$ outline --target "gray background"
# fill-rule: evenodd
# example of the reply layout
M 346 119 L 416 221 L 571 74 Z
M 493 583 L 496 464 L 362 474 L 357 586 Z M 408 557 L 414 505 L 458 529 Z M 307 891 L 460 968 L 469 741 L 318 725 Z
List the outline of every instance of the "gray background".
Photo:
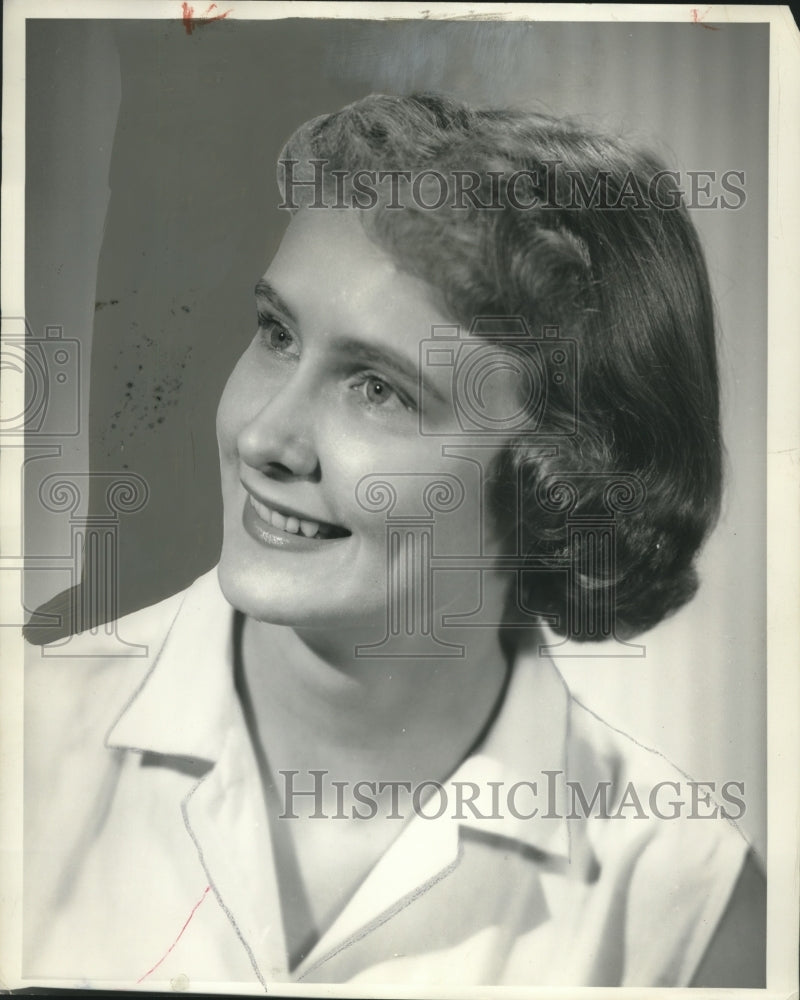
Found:
M 179 590 L 217 561 L 222 525 L 213 413 L 226 376 L 254 332 L 253 283 L 264 270 L 286 224 L 274 180 L 274 162 L 283 141 L 300 122 L 373 92 L 444 91 L 478 104 L 532 106 L 576 116 L 638 138 L 681 170 L 745 170 L 747 203 L 740 211 L 698 210 L 692 214 L 706 246 L 723 337 L 721 356 L 729 479 L 723 521 L 701 558 L 702 589 L 692 605 L 645 637 L 646 659 L 558 659 L 573 688 L 605 717 L 662 750 L 699 780 L 745 780 L 748 811 L 741 824 L 763 855 L 765 846 L 765 537 L 768 26 L 762 25 L 372 22 L 289 20 L 261 22 L 225 21 L 199 27 L 189 36 L 179 21 L 31 21 L 27 22 L 26 311 L 34 333 L 53 323 L 81 342 L 80 435 L 60 441 L 61 457 L 29 459 L 25 487 L 25 543 L 28 556 L 69 554 L 69 523 L 38 503 L 38 484 L 51 472 L 136 472 L 149 483 L 150 501 L 140 513 L 121 516 L 119 600 L 121 614 Z M 25 575 L 25 604 L 30 611 L 70 585 L 68 568 L 47 568 L 47 559 Z M 103 492 L 82 494 L 80 513 L 104 510 Z

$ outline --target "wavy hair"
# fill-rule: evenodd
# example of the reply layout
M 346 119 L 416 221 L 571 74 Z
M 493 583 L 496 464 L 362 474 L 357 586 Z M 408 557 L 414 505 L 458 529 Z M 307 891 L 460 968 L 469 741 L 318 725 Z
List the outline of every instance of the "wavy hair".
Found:
M 635 635 L 653 626 L 689 600 L 698 588 L 694 559 L 718 517 L 723 479 L 714 314 L 707 271 L 698 236 L 678 196 L 677 182 L 658 159 L 616 137 L 593 132 L 573 121 L 520 110 L 477 110 L 438 96 L 393 97 L 374 95 L 303 125 L 285 146 L 280 162 L 325 161 L 326 184 L 332 185 L 336 170 L 351 176 L 358 170 L 470 172 L 478 178 L 473 195 L 457 207 L 426 208 L 410 203 L 405 211 L 391 211 L 383 198 L 373 211 L 361 212 L 364 227 L 406 271 L 427 281 L 449 315 L 466 327 L 479 315 L 520 316 L 534 332 L 548 324 L 576 343 L 576 378 L 551 388 L 533 448 L 530 439 L 510 440 L 497 470 L 494 502 L 500 518 L 509 506 L 509 482 L 521 496 L 524 554 L 581 567 L 567 579 L 559 573 L 529 573 L 524 603 L 549 617 L 556 632 L 580 639 L 603 638 L 583 626 L 603 602 L 614 601 L 617 635 Z M 608 483 L 625 474 L 644 488 L 644 502 L 615 518 L 615 557 L 611 574 L 595 568 L 567 519 L 607 514 Z M 570 482 L 570 504 L 541 502 Z M 541 442 L 558 444 L 543 456 Z M 578 413 L 576 432 L 565 433 Z

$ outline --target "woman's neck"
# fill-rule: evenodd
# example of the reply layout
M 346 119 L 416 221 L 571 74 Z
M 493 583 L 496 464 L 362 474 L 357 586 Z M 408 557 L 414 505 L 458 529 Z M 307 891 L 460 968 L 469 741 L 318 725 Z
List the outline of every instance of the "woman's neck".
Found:
M 251 725 L 273 779 L 280 788 L 279 774 L 288 771 L 297 772 L 297 784 L 310 785 L 309 771 L 324 771 L 328 788 L 335 781 L 353 784 L 359 781 L 419 781 L 445 779 L 471 749 L 500 700 L 509 668 L 496 630 L 470 629 L 456 636 L 448 628 L 448 641 L 463 646 L 465 655 L 424 660 L 410 655 L 385 658 L 356 655 L 353 637 L 339 631 L 334 644 L 327 634 L 298 631 L 245 618 L 239 642 L 242 672 L 252 712 Z

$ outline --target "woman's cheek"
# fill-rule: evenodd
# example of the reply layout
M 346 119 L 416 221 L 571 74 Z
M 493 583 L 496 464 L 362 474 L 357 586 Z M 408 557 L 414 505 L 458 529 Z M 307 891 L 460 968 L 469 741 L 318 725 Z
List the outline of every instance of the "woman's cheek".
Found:
M 235 440 L 233 402 L 234 395 L 232 391 L 233 374 L 228 380 L 221 396 L 216 415 L 216 433 L 221 457 L 229 456 L 234 449 Z
M 274 385 L 269 373 L 260 362 L 252 344 L 240 358 L 230 375 L 221 395 L 217 411 L 216 428 L 220 450 L 223 455 L 234 456 L 238 449 L 237 442 L 242 430 L 258 415 L 279 387 Z
M 220 445 L 233 443 L 238 435 L 240 425 L 244 423 L 242 408 L 243 401 L 251 394 L 248 389 L 246 371 L 249 348 L 239 359 L 228 378 L 221 396 L 217 411 L 216 426 Z

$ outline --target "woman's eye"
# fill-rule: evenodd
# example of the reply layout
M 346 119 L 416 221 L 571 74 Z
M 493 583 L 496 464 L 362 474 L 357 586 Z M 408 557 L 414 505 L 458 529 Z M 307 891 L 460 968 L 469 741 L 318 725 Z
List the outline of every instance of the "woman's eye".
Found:
M 398 407 L 408 410 L 412 409 L 410 403 L 393 386 L 378 375 L 369 375 L 365 374 L 352 386 L 359 394 L 364 405 L 375 408 L 384 408 L 393 410 Z
M 279 321 L 271 317 L 259 317 L 259 332 L 261 340 L 268 348 L 276 353 L 293 356 L 299 354 L 298 344 L 292 333 Z
M 363 382 L 364 390 L 364 396 L 371 404 L 382 405 L 391 399 L 396 395 L 394 391 L 388 384 L 376 377 L 369 377 Z

